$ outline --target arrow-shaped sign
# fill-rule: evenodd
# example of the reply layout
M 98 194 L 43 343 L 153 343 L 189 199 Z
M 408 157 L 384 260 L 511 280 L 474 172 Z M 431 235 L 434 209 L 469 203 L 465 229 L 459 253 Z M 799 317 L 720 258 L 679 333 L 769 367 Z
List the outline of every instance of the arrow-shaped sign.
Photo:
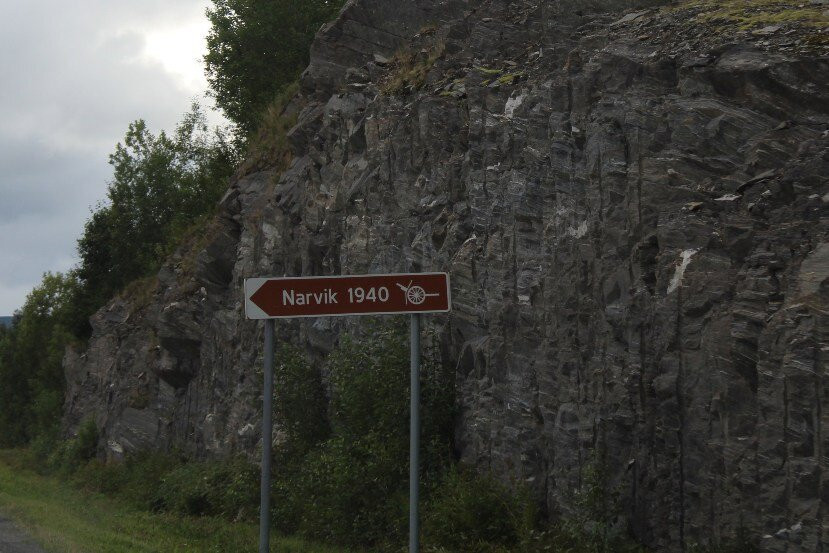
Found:
M 245 280 L 245 310 L 247 318 L 254 319 L 407 313 L 445 312 L 450 310 L 451 304 L 448 273 L 415 273 L 411 274 L 390 274 L 346 276 L 273 278 L 251 278 Z

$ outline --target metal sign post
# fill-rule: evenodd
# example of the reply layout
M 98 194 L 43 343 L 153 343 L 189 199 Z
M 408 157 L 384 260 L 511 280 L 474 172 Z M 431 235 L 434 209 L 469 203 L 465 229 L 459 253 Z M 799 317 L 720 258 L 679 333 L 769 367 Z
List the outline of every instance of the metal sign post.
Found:
M 262 319 L 266 320 L 265 331 L 264 374 L 262 435 L 263 439 L 260 509 L 260 534 L 259 553 L 269 553 L 272 426 L 273 372 L 274 358 L 274 319 L 281 318 L 411 313 L 410 358 L 411 383 L 410 434 L 410 478 L 409 553 L 419 553 L 419 458 L 421 425 L 420 414 L 420 313 L 448 312 L 451 308 L 449 279 L 447 273 L 417 273 L 346 276 L 279 278 L 251 278 L 245 280 L 245 312 L 248 319 Z
M 420 414 L 420 314 L 411 314 L 410 341 L 410 393 L 411 397 L 410 418 L 410 501 L 409 524 L 409 553 L 419 553 L 419 460 L 421 423 Z
M 260 530 L 259 553 L 269 553 L 270 514 L 271 464 L 272 432 L 272 413 L 273 381 L 275 324 L 273 319 L 265 320 L 264 342 L 264 368 L 262 439 L 262 458 L 260 492 Z

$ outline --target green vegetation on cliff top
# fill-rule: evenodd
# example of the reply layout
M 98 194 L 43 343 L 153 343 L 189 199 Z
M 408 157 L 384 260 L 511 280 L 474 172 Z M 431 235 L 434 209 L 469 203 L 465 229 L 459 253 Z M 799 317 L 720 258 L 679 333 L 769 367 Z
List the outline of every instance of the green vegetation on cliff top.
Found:
M 762 26 L 786 23 L 797 23 L 821 29 L 829 26 L 829 17 L 826 6 L 814 4 L 807 0 L 799 2 L 790 0 L 691 0 L 680 5 L 681 8 L 693 7 L 702 10 L 697 19 L 704 21 L 737 27 L 744 30 L 750 30 Z

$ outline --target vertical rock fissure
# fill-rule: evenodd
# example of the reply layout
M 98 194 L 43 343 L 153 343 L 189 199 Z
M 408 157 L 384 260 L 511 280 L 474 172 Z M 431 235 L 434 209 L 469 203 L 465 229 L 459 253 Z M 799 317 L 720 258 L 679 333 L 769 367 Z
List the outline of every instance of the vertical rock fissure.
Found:
M 643 172 L 642 163 L 643 161 L 641 151 L 641 143 L 638 134 L 639 131 L 637 130 L 637 206 L 637 222 L 640 233 L 644 231 L 642 227 L 642 194 Z
M 681 283 L 677 288 L 677 302 L 676 331 L 678 370 L 676 384 L 676 390 L 679 422 L 677 431 L 679 454 L 678 458 L 679 472 L 679 544 L 682 551 L 686 551 L 685 536 L 685 446 L 684 442 L 685 412 L 685 406 L 683 390 L 684 384 L 684 367 L 682 337 L 682 293 L 683 287 Z
M 819 494 L 823 494 L 825 488 L 824 471 L 823 430 L 822 426 L 823 420 L 822 400 L 824 395 L 824 387 L 823 368 L 827 366 L 826 361 L 821 344 L 826 343 L 824 325 L 825 316 L 815 308 L 814 312 L 816 328 L 815 332 L 816 336 L 815 355 L 815 383 L 816 391 L 815 402 L 816 420 L 814 425 L 815 429 L 815 454 L 818 473 L 817 477 Z M 816 530 L 817 534 L 817 553 L 823 553 L 823 526 L 825 505 L 823 501 L 818 501 Z
M 788 382 L 788 376 L 784 374 L 783 377 L 783 430 L 782 434 L 783 438 L 783 467 L 785 470 L 786 476 L 784 492 L 785 516 L 784 522 L 788 522 L 791 518 L 792 479 L 790 458 L 790 449 L 788 433 L 789 423 L 789 405 Z M 790 551 L 786 542 L 784 552 Z M 788 536 L 786 540 L 788 543 Z

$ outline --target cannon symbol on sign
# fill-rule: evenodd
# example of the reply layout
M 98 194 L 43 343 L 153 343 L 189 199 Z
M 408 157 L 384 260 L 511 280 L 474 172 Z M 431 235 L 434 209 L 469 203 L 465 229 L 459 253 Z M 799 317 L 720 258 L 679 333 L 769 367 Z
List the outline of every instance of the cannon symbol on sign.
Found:
M 397 286 L 401 288 L 405 294 L 406 304 L 410 303 L 416 305 L 420 305 L 425 301 L 426 297 L 439 296 L 439 293 L 426 293 L 425 289 L 418 285 L 412 286 L 412 281 L 410 281 L 407 287 L 397 282 Z

